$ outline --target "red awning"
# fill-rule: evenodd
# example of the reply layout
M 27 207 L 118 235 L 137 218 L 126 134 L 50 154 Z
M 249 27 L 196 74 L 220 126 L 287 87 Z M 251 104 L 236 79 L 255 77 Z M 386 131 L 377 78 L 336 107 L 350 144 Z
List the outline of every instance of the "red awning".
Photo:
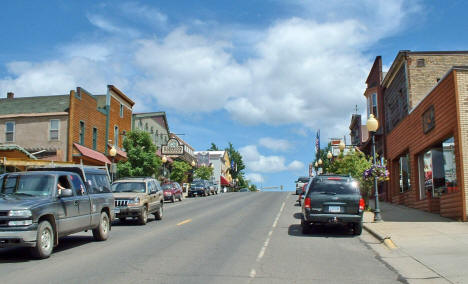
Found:
M 99 161 L 106 164 L 111 164 L 111 161 L 103 154 L 99 152 L 88 148 L 79 144 L 75 143 L 73 144 L 82 155 L 86 157 L 94 160 Z
M 225 177 L 221 176 L 220 175 L 221 185 L 224 186 L 229 186 L 229 183 Z

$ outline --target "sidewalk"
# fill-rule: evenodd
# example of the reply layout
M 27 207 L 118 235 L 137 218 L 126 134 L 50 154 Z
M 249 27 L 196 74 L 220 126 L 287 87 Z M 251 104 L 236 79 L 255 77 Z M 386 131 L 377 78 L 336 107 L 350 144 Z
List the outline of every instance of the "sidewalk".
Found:
M 398 205 L 383 202 L 380 203 L 383 222 L 373 224 L 373 212 L 364 212 L 364 228 L 382 241 L 386 238 L 390 238 L 397 247 L 389 257 L 399 256 L 410 262 L 424 266 L 427 271 L 413 272 L 409 269 L 410 265 L 402 268 L 407 275 L 402 275 L 406 278 L 423 279 L 432 279 L 435 284 L 444 279 L 454 283 L 468 283 L 468 223 L 460 222 L 445 218 L 438 215 Z M 389 259 L 383 259 L 398 270 L 402 264 L 397 261 Z

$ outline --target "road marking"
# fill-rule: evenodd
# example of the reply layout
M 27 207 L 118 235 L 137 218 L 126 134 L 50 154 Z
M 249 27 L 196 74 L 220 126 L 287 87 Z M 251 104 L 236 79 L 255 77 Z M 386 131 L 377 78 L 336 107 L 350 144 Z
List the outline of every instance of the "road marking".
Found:
M 192 219 L 189 219 L 185 220 L 177 224 L 177 226 L 178 226 L 188 223 L 192 221 Z
M 279 221 L 279 219 L 285 207 L 286 202 L 289 196 L 288 194 L 285 200 L 284 200 L 280 209 L 272 225 L 272 228 L 269 232 L 267 238 L 264 243 L 257 257 L 256 262 L 259 263 L 263 257 L 268 246 L 274 229 L 276 228 Z M 250 278 L 255 278 L 256 274 L 256 270 L 252 269 L 250 273 Z

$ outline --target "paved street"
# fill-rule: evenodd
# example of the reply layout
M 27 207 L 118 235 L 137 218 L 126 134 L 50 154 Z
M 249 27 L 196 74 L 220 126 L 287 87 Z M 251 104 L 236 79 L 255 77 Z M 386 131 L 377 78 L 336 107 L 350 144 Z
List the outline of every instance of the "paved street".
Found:
M 346 230 L 340 227 L 319 229 L 306 236 L 300 233 L 300 207 L 294 205 L 297 196 L 288 193 L 230 193 L 204 198 L 184 199 L 182 203 L 166 204 L 163 221 L 150 221 L 146 226 L 116 223 L 107 242 L 94 242 L 90 232 L 77 234 L 64 238 L 49 260 L 31 260 L 26 249 L 0 250 L 0 271 L 3 283 L 176 283 L 397 283 L 398 275 L 381 262 L 369 245 L 379 243 L 364 231 L 362 237 L 356 237 Z

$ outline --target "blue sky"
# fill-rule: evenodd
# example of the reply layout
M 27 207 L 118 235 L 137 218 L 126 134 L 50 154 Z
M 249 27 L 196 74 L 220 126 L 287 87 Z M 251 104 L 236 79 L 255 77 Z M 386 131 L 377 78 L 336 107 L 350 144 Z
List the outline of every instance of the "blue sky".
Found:
M 198 150 L 204 150 L 213 142 L 224 148 L 230 140 L 241 152 L 247 165 L 246 174 L 255 184 L 266 186 L 284 186 L 292 191 L 296 177 L 307 174 L 307 164 L 313 159 L 315 131 L 321 129 L 323 147 L 330 137 L 342 137 L 349 132 L 347 128 L 356 104 L 364 114 L 365 106 L 363 95 L 366 78 L 375 56 L 381 55 L 387 69 L 399 50 L 467 50 L 467 1 L 384 1 L 372 0 L 340 1 L 336 0 L 308 1 L 298 0 L 194 1 L 1 1 L 2 13 L 0 20 L 0 96 L 11 90 L 17 97 L 63 94 L 80 86 L 94 93 L 104 93 L 107 84 L 115 85 L 136 101 L 135 111 L 166 111 L 171 131 L 185 134 L 184 139 Z

